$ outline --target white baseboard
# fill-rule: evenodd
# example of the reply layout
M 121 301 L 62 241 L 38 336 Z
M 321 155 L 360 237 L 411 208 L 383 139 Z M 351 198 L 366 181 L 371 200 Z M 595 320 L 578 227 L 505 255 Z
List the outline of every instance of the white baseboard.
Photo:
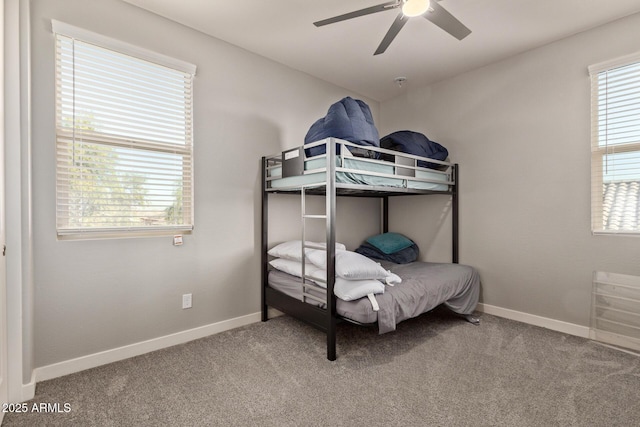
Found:
M 640 339 L 615 333 L 596 329 L 590 329 L 590 338 L 595 341 L 613 346 L 617 349 L 631 353 L 636 355 L 640 355 Z
M 35 383 L 67 375 L 106 364 L 115 362 L 147 353 L 187 342 L 257 322 L 261 321 L 261 312 L 251 314 L 211 324 L 172 334 L 88 355 L 37 368 L 34 371 L 35 380 L 31 382 L 32 391 L 27 389 L 25 384 L 25 392 L 30 391 L 32 399 L 35 392 Z M 270 309 L 269 314 L 270 318 L 281 314 Z
M 32 373 L 30 382 L 27 384 L 23 384 L 21 392 L 21 398 L 20 402 L 24 402 L 33 399 L 35 395 L 36 384 L 35 371 L 32 372 Z
M 552 319 L 517 311 L 486 304 L 479 303 L 477 307 L 478 311 L 489 314 L 529 324 L 572 335 L 585 338 L 589 338 L 590 327 L 589 327 Z

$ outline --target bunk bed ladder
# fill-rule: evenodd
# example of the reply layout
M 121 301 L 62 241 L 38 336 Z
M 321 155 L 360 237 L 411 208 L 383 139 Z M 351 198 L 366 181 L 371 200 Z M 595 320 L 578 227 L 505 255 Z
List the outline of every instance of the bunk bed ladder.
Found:
M 335 144 L 330 142 L 327 146 L 327 174 L 325 198 L 325 214 L 307 214 L 306 205 L 306 193 L 307 187 L 301 186 L 301 218 L 302 264 L 302 287 L 303 303 L 308 299 L 326 304 L 326 317 L 325 329 L 327 337 L 327 359 L 331 361 L 336 360 L 336 298 L 333 291 L 335 279 L 335 206 L 336 199 L 335 190 L 335 163 L 330 160 L 335 158 Z M 306 247 L 306 220 L 324 220 L 326 227 L 326 239 L 327 267 L 326 288 L 324 289 L 307 282 L 307 278 L 305 269 L 306 259 L 305 251 Z M 308 290 L 324 291 L 326 296 L 324 300 L 308 292 Z
M 325 304 L 326 302 L 326 295 L 324 299 L 320 298 L 315 295 L 308 292 L 308 290 L 313 290 L 326 293 L 326 289 L 320 287 L 307 281 L 308 276 L 306 274 L 306 256 L 305 249 L 310 248 L 310 247 L 306 245 L 307 240 L 306 237 L 306 219 L 321 219 L 326 221 L 326 214 L 321 215 L 315 214 L 306 214 L 306 188 L 304 185 L 301 189 L 301 238 L 302 244 L 301 251 L 302 249 L 301 259 L 303 260 L 302 265 L 302 301 L 306 303 L 308 299 Z
M 318 288 L 306 283 L 305 265 L 306 219 L 321 219 L 325 221 L 326 231 L 326 278 L 325 301 L 320 301 L 326 304 L 326 315 L 324 327 L 327 338 L 327 359 L 331 361 L 336 360 L 336 298 L 334 293 L 335 273 L 335 228 L 336 206 L 336 183 L 335 179 L 336 165 L 336 142 L 332 137 L 326 145 L 326 179 L 324 184 L 325 188 L 325 213 L 321 215 L 306 214 L 306 186 L 301 187 L 301 206 L 302 256 L 303 261 L 302 265 L 303 301 L 307 299 L 320 300 L 307 292 L 307 288 L 314 289 Z

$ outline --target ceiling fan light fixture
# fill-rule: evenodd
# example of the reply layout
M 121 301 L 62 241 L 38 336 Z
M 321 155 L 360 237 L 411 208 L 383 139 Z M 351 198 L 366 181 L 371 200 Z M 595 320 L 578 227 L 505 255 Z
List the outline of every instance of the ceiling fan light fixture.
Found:
M 402 11 L 405 16 L 410 17 L 414 17 L 422 15 L 429 9 L 430 5 L 430 0 L 405 0 L 405 1 L 402 7 Z

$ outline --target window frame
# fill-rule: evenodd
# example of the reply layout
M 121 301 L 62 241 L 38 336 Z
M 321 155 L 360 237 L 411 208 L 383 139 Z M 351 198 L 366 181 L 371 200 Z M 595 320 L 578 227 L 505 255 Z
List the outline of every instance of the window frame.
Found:
M 145 152 L 158 155 L 169 154 L 180 156 L 183 160 L 180 169 L 184 178 L 181 190 L 183 202 L 180 206 L 188 206 L 183 215 L 182 224 L 147 225 L 129 226 L 125 225 L 107 226 L 103 224 L 99 226 L 73 226 L 71 216 L 61 216 L 59 212 L 64 211 L 60 198 L 64 190 L 60 189 L 61 176 L 69 172 L 69 168 L 62 165 L 56 154 L 56 232 L 59 239 L 85 239 L 127 237 L 141 237 L 190 233 L 194 226 L 193 107 L 193 86 L 196 69 L 195 65 L 127 43 L 58 21 L 51 20 L 56 48 L 56 78 L 59 77 L 58 63 L 60 59 L 58 51 L 58 36 L 112 51 L 118 54 L 127 56 L 133 59 L 155 64 L 191 76 L 188 80 L 189 94 L 188 102 L 185 102 L 185 134 L 184 145 L 170 143 L 135 137 L 133 130 L 127 135 L 117 136 L 102 132 L 83 132 L 82 139 L 77 143 L 87 145 L 94 144 L 101 147 L 113 147 Z M 60 125 L 63 121 L 59 114 L 58 105 L 61 101 L 62 93 L 61 85 L 56 83 L 55 97 L 56 103 L 56 122 L 55 129 L 56 153 L 64 143 L 59 141 L 65 137 L 72 139 L 75 148 L 76 141 L 76 126 L 67 128 Z
M 592 65 L 588 67 L 591 83 L 591 187 L 591 230 L 593 235 L 607 235 L 640 236 L 640 227 L 636 230 L 617 230 L 605 228 L 602 222 L 604 215 L 604 173 L 603 163 L 607 155 L 626 153 L 640 153 L 640 139 L 636 142 L 611 145 L 600 145 L 600 139 L 599 116 L 598 112 L 600 107 L 598 78 L 601 73 L 636 64 L 640 65 L 640 51 L 622 57 Z M 640 172 L 640 161 L 635 167 Z

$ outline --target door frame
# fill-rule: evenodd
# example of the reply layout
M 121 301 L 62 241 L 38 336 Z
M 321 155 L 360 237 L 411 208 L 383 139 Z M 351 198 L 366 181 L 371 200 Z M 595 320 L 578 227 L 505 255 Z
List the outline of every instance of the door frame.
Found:
M 4 123 L 4 163 L 3 167 L 6 244 L 6 292 L 7 374 L 8 402 L 13 403 L 23 402 L 33 398 L 35 393 L 35 382 L 33 378 L 33 296 L 31 206 L 30 117 L 30 47 L 30 0 L 4 0 L 3 21 L 4 38 L 3 79 Z
M 5 169 L 4 164 L 5 142 L 5 103 L 4 87 L 5 83 L 4 74 L 5 63 L 4 50 L 4 6 L 0 8 L 0 44 L 3 48 L 0 57 L 0 96 L 1 103 L 0 106 L 0 252 L 0 359 L 0 404 L 8 402 L 8 382 L 7 378 L 8 374 L 8 349 L 7 326 L 8 317 L 7 314 L 7 299 L 5 246 L 6 241 L 5 236 L 6 232 L 5 211 Z M 0 423 L 1 423 L 5 412 L 0 412 Z

